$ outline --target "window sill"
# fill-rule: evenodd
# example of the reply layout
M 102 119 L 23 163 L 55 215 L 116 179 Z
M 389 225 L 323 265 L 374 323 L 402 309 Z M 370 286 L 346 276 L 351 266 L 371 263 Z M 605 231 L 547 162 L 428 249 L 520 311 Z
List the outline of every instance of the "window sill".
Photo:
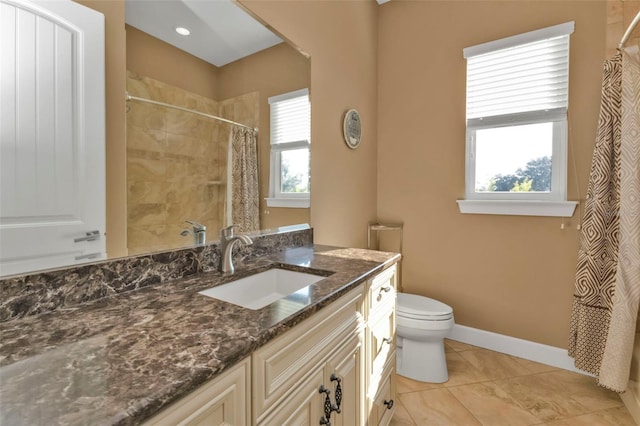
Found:
M 265 198 L 268 207 L 296 208 L 310 208 L 310 198 Z
M 576 201 L 532 201 L 510 200 L 457 200 L 460 213 L 467 214 L 483 214 L 506 215 L 540 216 L 561 217 L 569 217 L 573 216 L 575 209 L 578 204 Z

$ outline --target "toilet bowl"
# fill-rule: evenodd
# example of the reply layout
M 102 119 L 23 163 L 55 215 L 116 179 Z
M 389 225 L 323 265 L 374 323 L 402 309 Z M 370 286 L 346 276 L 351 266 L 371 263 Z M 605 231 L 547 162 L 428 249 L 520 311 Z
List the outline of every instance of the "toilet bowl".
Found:
M 448 381 L 448 375 L 443 340 L 451 331 L 454 325 L 453 311 L 451 307 L 439 301 L 418 295 L 398 293 L 397 298 L 396 320 L 397 352 L 397 373 L 401 375 L 418 381 L 436 383 L 442 383 Z

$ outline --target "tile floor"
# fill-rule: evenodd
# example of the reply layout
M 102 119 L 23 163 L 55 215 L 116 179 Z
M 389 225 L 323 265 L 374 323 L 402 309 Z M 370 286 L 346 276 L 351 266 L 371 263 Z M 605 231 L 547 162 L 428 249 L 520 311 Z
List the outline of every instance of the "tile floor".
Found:
M 419 382 L 397 375 L 398 405 L 391 426 L 438 426 L 453 425 L 470 426 L 477 425 L 500 426 L 540 425 L 563 426 L 635 426 L 634 421 L 616 393 L 597 387 L 593 378 L 553 367 L 491 351 L 451 340 L 446 340 L 445 345 L 450 380 L 443 384 L 432 384 Z

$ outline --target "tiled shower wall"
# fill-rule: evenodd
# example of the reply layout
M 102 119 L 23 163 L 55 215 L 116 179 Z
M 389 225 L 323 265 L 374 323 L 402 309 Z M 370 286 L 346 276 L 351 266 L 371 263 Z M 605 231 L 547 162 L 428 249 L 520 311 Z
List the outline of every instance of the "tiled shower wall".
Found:
M 193 235 L 181 236 L 181 231 L 191 228 L 185 221 L 189 219 L 207 226 L 207 241 L 217 240 L 219 231 L 224 224 L 224 213 L 225 209 L 227 148 L 230 128 L 228 124 L 186 112 L 141 102 L 129 101 L 127 116 L 127 233 L 128 250 L 131 255 L 194 245 Z M 127 89 L 130 95 L 141 97 L 184 107 L 219 116 L 225 116 L 221 105 L 241 105 L 235 109 L 252 111 L 256 115 L 258 110 L 257 100 L 252 104 L 247 100 L 252 100 L 251 94 L 220 102 L 200 96 L 150 78 L 128 72 Z
M 636 0 L 608 0 L 607 29 L 607 58 L 615 55 L 617 47 L 625 31 L 633 19 L 640 10 L 640 1 Z M 637 43 L 640 39 L 640 27 L 637 27 L 629 40 Z

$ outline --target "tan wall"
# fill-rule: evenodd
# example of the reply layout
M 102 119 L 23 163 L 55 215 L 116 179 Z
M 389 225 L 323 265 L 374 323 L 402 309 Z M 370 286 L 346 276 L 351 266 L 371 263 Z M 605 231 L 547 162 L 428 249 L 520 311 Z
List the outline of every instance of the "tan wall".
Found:
M 199 94 L 208 98 L 218 100 L 217 87 L 217 67 L 156 38 L 133 27 L 126 25 L 126 61 L 127 69 L 139 75 L 147 76 L 190 92 Z
M 376 168 L 377 146 L 376 124 L 377 90 L 377 5 L 375 1 L 328 1 L 320 0 L 298 1 L 240 0 L 241 4 L 311 57 L 312 142 L 311 149 L 311 222 L 316 243 L 366 247 L 367 222 L 376 218 Z M 349 108 L 359 109 L 363 124 L 363 142 L 357 150 L 350 150 L 344 143 L 341 130 L 343 114 Z
M 258 148 L 260 160 L 259 174 L 260 186 L 260 218 L 261 228 L 266 229 L 282 226 L 310 222 L 310 209 L 286 208 L 268 208 L 264 199 L 269 194 L 270 138 L 270 115 L 268 97 L 303 88 L 308 88 L 310 84 L 310 60 L 286 43 L 280 44 L 219 68 L 218 81 L 219 99 L 234 98 L 242 94 L 255 91 L 259 93 L 259 118 Z
M 126 151 L 125 92 L 126 84 L 125 79 L 126 65 L 124 52 L 126 48 L 126 36 L 124 27 L 125 11 L 124 1 L 102 0 L 74 0 L 79 3 L 105 14 L 106 94 L 106 200 L 107 207 L 106 216 L 106 242 L 107 254 L 109 258 L 127 256 L 126 235 L 127 198 L 126 193 Z
M 461 53 L 464 47 L 572 20 L 576 21 L 576 31 L 571 37 L 569 122 L 570 134 L 568 199 L 576 200 L 584 196 L 587 184 L 598 113 L 602 62 L 605 54 L 606 6 L 605 1 L 518 1 L 506 2 L 456 1 L 405 2 L 395 0 L 382 6 L 379 17 L 378 214 L 382 219 L 405 221 L 403 279 L 405 291 L 431 296 L 451 305 L 459 324 L 560 347 L 567 345 L 578 237 L 578 215 L 566 222 L 567 228 L 561 231 L 561 218 L 460 214 L 455 201 L 464 197 L 465 151 L 465 62 Z

